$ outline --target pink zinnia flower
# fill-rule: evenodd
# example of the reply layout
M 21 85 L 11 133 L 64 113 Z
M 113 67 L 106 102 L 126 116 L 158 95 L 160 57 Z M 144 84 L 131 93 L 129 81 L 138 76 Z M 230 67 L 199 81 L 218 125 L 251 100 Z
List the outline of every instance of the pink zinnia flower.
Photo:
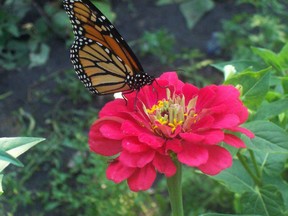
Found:
M 200 89 L 188 83 L 184 83 L 179 80 L 175 72 L 167 72 L 157 79 L 158 85 L 144 87 L 139 91 L 136 100 L 136 92 L 125 95 L 128 102 L 123 99 L 116 99 L 106 104 L 99 114 L 99 119 L 92 125 L 89 135 L 89 143 L 91 150 L 98 154 L 115 157 L 108 167 L 107 172 L 107 178 L 117 183 L 127 179 L 128 184 L 131 190 L 136 191 L 149 189 L 155 180 L 157 172 L 162 173 L 167 177 L 171 177 L 176 173 L 175 159 L 186 165 L 197 168 L 206 174 L 215 175 L 232 165 L 232 155 L 220 144 L 223 142 L 237 148 L 245 148 L 244 142 L 236 136 L 234 132 L 240 132 L 252 138 L 253 134 L 248 129 L 238 127 L 248 119 L 248 112 L 239 98 L 239 92 L 234 86 L 212 85 Z

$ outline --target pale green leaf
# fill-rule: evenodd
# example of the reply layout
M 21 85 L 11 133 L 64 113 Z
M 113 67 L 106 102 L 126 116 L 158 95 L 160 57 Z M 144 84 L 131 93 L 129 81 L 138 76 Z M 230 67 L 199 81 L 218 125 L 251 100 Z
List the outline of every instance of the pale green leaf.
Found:
M 9 154 L 4 151 L 0 150 L 0 161 L 4 161 L 8 162 L 17 166 L 19 166 L 23 167 L 23 164 L 17 159 L 13 157 Z
M 0 174 L 0 197 L 3 193 L 2 182 L 3 178 L 3 174 Z
M 28 137 L 21 137 L 11 138 L 7 138 L 3 137 L 5 138 L 0 138 L 0 149 L 1 151 L 5 151 L 12 156 L 16 158 L 17 157 L 25 152 L 29 149 L 34 146 L 40 142 L 44 140 L 44 138 Z M 9 162 L 5 161 L 0 161 L 0 172 L 6 167 L 9 165 Z

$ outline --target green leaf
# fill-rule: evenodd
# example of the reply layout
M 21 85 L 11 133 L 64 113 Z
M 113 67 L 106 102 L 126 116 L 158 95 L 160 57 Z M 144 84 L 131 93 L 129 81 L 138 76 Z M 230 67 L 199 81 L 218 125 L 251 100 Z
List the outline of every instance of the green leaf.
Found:
M 270 73 L 270 68 L 269 68 L 256 72 L 252 72 L 252 71 L 240 73 L 235 75 L 231 78 L 225 81 L 225 84 L 231 84 L 235 86 L 237 85 L 241 85 L 243 90 L 242 95 L 244 103 L 246 106 L 252 109 L 258 107 L 265 97 L 265 96 L 269 89 Z
M 284 201 L 284 205 L 288 206 L 288 184 L 283 179 L 279 178 L 279 174 L 281 173 L 278 173 L 278 176 L 265 175 L 267 174 L 265 173 L 264 177 L 263 175 L 263 180 L 264 184 L 269 185 L 273 185 L 278 188 L 278 190 L 282 195 Z M 286 208 L 288 211 L 287 207 Z
M 156 5 L 161 6 L 170 4 L 174 4 L 184 2 L 188 0 L 157 0 L 157 1 Z
M 243 139 L 249 148 L 255 150 L 265 153 L 286 154 L 288 154 L 288 136 L 287 132 L 280 127 L 275 124 L 271 122 L 265 121 L 255 121 L 245 124 L 245 127 L 252 131 L 255 135 L 255 138 L 251 139 L 246 138 L 248 137 L 243 136 Z
M 259 108 L 255 116 L 254 117 L 255 120 L 265 120 L 278 115 L 288 110 L 288 99 L 281 99 L 279 100 L 274 102 L 268 103 L 263 103 Z
M 223 171 L 219 174 L 215 176 L 210 177 L 221 183 L 229 189 L 230 191 L 241 194 L 247 191 L 254 191 L 254 184 L 252 179 L 244 168 L 238 160 L 234 160 L 233 163 L 232 167 Z
M 263 171 L 271 178 L 275 176 L 278 178 L 280 178 L 279 177 L 285 168 L 285 164 L 288 158 L 287 157 L 288 155 L 282 154 L 272 154 L 258 151 L 254 151 L 257 163 L 259 163 L 261 171 Z
M 278 59 L 279 57 L 278 61 L 282 69 L 283 70 L 284 70 L 288 69 L 288 43 L 285 43 L 287 44 L 283 47 L 278 55 Z
M 262 216 L 258 214 L 257 215 L 255 214 L 228 214 L 214 213 L 205 213 L 207 214 L 202 214 L 198 216 Z
M 44 140 L 44 138 L 26 137 L 18 137 L 14 138 L 0 138 L 0 149 L 1 151 L 5 151 L 12 156 L 16 158 L 17 157 L 35 145 Z M 9 162 L 5 161 L 0 161 L 0 172 L 6 167 L 9 165 Z
M 1 161 L 5 161 L 13 164 L 17 166 L 23 167 L 23 164 L 17 159 L 13 157 L 9 154 L 4 151 L 0 150 L 0 161 L 3 160 Z
M 256 54 L 263 59 L 266 64 L 273 67 L 274 68 L 279 72 L 281 72 L 281 66 L 279 60 L 278 55 L 271 51 L 267 49 L 262 48 L 252 47 L 252 51 Z
M 200 19 L 204 14 L 214 8 L 214 2 L 211 0 L 192 0 L 194 1 L 189 1 L 182 3 L 181 2 L 180 9 L 181 12 L 185 18 L 187 24 L 187 28 L 192 29 L 194 26 Z
M 256 188 L 256 190 L 252 192 L 247 192 L 241 196 L 242 209 L 243 213 L 250 214 L 259 214 L 265 216 L 279 216 L 284 215 L 284 204 L 283 199 L 281 194 L 277 188 L 271 185 L 268 185 L 261 188 Z
M 3 178 L 3 174 L 0 174 L 0 197 L 3 193 L 2 182 Z
M 284 94 L 288 94 L 288 76 L 284 77 L 279 78 L 281 79 L 281 81 L 282 87 L 284 91 Z

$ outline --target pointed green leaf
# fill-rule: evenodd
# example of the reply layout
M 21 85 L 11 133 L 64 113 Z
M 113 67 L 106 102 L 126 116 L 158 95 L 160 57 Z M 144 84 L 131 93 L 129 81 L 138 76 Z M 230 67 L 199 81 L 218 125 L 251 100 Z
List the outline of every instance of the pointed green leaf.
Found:
M 3 174 L 0 174 L 0 197 L 3 193 L 3 191 L 2 184 Z
M 279 63 L 281 66 L 282 70 L 284 70 L 288 69 L 288 43 L 285 43 L 287 44 L 283 47 L 278 55 L 279 59 L 278 58 Z
M 256 190 L 252 192 L 247 192 L 241 196 L 241 201 L 242 205 L 243 213 L 250 214 L 259 214 L 265 216 L 279 216 L 284 215 L 284 204 L 283 199 L 280 192 L 279 192 L 277 188 L 271 185 L 270 185 L 260 188 L 256 188 Z
M 14 164 L 14 165 L 23 167 L 23 164 L 17 159 L 13 157 L 9 154 L 4 151 L 0 150 L 0 162 L 1 160 L 4 161 Z
M 223 171 L 219 174 L 215 176 L 210 177 L 214 179 L 226 186 L 230 191 L 241 194 L 247 191 L 254 191 L 254 184 L 252 178 L 251 178 L 238 160 L 234 161 L 232 167 Z
M 252 71 L 240 73 L 235 75 L 231 78 L 225 81 L 225 84 L 231 84 L 235 86 L 237 85 L 241 85 L 243 90 L 242 94 L 243 100 L 246 106 L 250 107 L 248 108 L 253 108 L 258 107 L 265 97 L 265 96 L 269 89 L 270 73 L 270 68 L 269 68 L 256 72 L 252 72 Z
M 12 149 L 14 149 L 18 147 L 26 145 L 30 146 L 30 148 L 37 144 L 38 143 L 46 139 L 42 138 L 36 137 L 3 137 L 1 138 L 0 139 L 0 150 L 4 151 L 8 151 Z
M 281 66 L 279 60 L 278 55 L 271 51 L 267 49 L 262 48 L 252 47 L 252 51 L 260 57 L 265 61 L 267 65 L 271 66 L 277 70 L 279 72 L 281 72 Z
M 15 138 L 0 138 L 0 149 L 1 151 L 5 151 L 12 156 L 16 158 L 17 157 L 35 145 L 44 140 L 46 140 L 44 138 L 26 137 L 17 137 Z M 9 162 L 5 161 L 0 161 L 0 172 L 6 167 L 9 165 Z
M 288 99 L 282 99 L 277 101 L 269 103 L 263 103 L 259 108 L 254 118 L 256 120 L 263 120 L 268 119 L 272 117 L 276 116 L 288 110 Z
M 251 139 L 246 138 L 248 137 L 243 136 L 243 139 L 248 147 L 255 150 L 261 151 L 264 153 L 269 153 L 288 154 L 288 136 L 287 132 L 280 127 L 275 124 L 271 122 L 265 121 L 254 121 L 246 124 L 245 123 L 245 127 L 252 131 L 255 135 L 255 138 Z
M 281 79 L 281 81 L 282 87 L 284 91 L 284 94 L 288 94 L 288 76 L 284 77 L 279 78 Z

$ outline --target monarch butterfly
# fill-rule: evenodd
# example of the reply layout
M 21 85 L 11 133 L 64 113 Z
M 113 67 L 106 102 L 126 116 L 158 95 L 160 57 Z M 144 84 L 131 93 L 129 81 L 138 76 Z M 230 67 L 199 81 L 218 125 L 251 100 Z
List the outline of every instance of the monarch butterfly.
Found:
M 134 90 L 139 91 L 142 86 L 153 84 L 154 78 L 143 71 L 143 68 L 135 55 L 129 46 L 108 19 L 88 0 L 63 0 L 64 9 L 68 15 L 73 28 L 75 40 L 70 50 L 70 59 L 79 78 L 89 90 L 91 92 L 100 95 L 110 94 L 118 92 L 127 93 L 134 91 Z

